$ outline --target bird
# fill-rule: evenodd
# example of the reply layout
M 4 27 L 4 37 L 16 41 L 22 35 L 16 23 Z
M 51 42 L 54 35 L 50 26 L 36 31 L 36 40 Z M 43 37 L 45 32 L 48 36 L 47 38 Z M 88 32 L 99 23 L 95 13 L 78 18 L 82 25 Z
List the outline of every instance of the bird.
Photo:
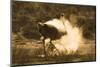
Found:
M 66 32 L 63 32 L 59 31 L 59 28 L 58 30 L 55 26 L 41 23 L 38 24 L 40 34 L 44 37 L 44 39 L 50 38 L 50 40 L 54 40 L 62 38 L 60 37 L 66 34 Z

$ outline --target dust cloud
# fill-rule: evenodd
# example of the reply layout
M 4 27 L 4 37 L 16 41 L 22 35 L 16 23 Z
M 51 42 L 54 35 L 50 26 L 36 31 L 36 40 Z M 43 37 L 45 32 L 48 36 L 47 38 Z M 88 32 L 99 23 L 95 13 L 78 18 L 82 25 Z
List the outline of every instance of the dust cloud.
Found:
M 62 17 L 63 18 L 58 19 L 54 19 L 47 22 L 44 24 L 49 24 L 54 26 L 61 32 L 67 32 L 67 34 L 61 37 L 62 38 L 58 40 L 54 40 L 53 43 L 55 46 L 57 50 L 58 48 L 59 52 L 66 54 L 66 55 L 71 54 L 76 54 L 74 53 L 79 52 L 79 54 L 85 54 L 90 52 L 91 48 L 91 46 L 87 46 L 91 44 L 86 44 L 88 45 L 84 44 L 85 41 L 82 35 L 82 29 L 74 26 L 74 28 L 71 24 L 71 22 L 66 19 Z M 85 49 L 87 50 L 84 50 Z

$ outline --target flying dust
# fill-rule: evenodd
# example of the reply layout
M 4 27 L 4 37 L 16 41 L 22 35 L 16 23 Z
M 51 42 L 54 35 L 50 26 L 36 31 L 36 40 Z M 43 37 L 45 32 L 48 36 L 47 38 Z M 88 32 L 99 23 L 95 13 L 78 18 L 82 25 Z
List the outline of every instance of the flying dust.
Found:
M 55 45 L 56 49 L 58 49 L 60 53 L 63 53 L 67 55 L 70 54 L 76 54 L 74 53 L 79 52 L 79 54 L 86 54 L 90 52 L 91 53 L 90 49 L 91 51 L 91 46 L 89 43 L 90 46 L 89 46 L 86 44 L 84 44 L 84 39 L 82 35 L 82 29 L 77 27 L 73 27 L 70 22 L 71 21 L 69 21 L 63 17 L 60 17 L 60 19 L 54 19 L 46 22 L 45 24 L 47 24 L 55 26 L 59 31 L 63 32 L 67 32 L 67 34 L 63 36 L 59 39 L 58 40 L 54 40 L 53 43 Z M 84 50 L 85 49 L 87 50 Z

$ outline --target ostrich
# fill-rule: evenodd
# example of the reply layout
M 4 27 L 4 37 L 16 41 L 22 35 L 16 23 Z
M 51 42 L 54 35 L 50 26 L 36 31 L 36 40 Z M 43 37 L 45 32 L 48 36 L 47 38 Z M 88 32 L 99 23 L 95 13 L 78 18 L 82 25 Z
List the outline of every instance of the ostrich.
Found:
M 65 19 L 64 14 L 61 14 L 59 18 L 60 19 L 55 19 L 51 21 L 48 21 L 44 23 L 40 23 L 39 21 L 38 25 L 38 29 L 40 34 L 41 34 L 42 38 L 41 37 L 43 44 L 44 48 L 45 56 L 47 56 L 45 46 L 46 45 L 45 41 L 46 39 L 50 39 L 49 43 L 51 44 L 49 45 L 52 45 L 56 48 L 53 44 L 52 41 L 52 40 L 56 40 L 61 38 L 62 36 L 67 34 L 66 30 L 65 32 L 65 27 L 64 23 Z M 59 52 L 57 49 L 56 50 Z M 58 26 L 57 27 L 57 25 L 58 25 Z

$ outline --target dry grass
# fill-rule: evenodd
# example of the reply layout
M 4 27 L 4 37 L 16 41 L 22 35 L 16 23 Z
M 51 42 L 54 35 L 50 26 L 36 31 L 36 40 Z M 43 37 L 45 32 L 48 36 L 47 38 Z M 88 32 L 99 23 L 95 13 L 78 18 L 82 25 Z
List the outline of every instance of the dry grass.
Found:
M 12 64 L 15 65 L 20 65 L 35 64 L 41 64 L 56 63 L 71 62 L 79 62 L 83 61 L 81 62 L 88 61 L 95 61 L 96 60 L 95 53 L 82 54 L 82 55 L 79 54 L 83 48 L 83 51 L 85 49 L 89 49 L 85 47 L 80 48 L 82 49 L 78 51 L 74 54 L 72 54 L 66 55 L 62 53 L 62 55 L 53 55 L 55 56 L 49 55 L 49 51 L 47 51 L 48 55 L 46 60 L 46 57 L 44 55 L 44 51 L 42 43 L 43 42 L 37 41 L 36 40 L 32 42 L 33 41 L 27 41 L 21 40 L 21 42 L 19 38 L 19 41 L 17 41 L 15 40 L 19 37 L 15 37 L 17 38 L 14 38 L 15 39 L 11 41 L 13 41 L 12 46 Z M 94 48 L 96 47 L 94 46 L 93 50 L 96 50 Z

